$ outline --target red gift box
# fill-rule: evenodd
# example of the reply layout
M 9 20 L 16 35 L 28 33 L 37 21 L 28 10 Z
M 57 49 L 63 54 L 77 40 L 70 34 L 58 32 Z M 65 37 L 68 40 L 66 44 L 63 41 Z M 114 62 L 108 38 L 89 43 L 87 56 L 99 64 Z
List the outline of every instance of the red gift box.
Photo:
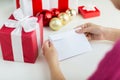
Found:
M 67 9 L 76 9 L 77 11 L 78 5 L 78 0 L 50 0 L 50 7 L 53 8 L 58 8 L 61 12 L 65 12 Z
M 85 6 L 81 6 L 78 8 L 78 12 L 85 18 L 88 18 L 100 16 L 100 12 L 99 9 L 98 9 L 95 7 L 94 6 L 95 10 L 96 11 L 88 11 L 83 9 L 84 7 Z
M 30 63 L 34 63 L 35 62 L 38 55 L 39 50 L 41 47 L 43 39 L 43 30 L 42 15 L 37 18 L 34 17 L 34 19 L 38 19 L 36 21 L 36 26 L 34 31 L 34 29 L 31 31 L 25 32 L 25 28 L 24 30 L 22 26 L 21 31 L 22 32 L 16 31 L 18 30 L 14 28 L 14 25 L 9 27 L 4 24 L 0 30 L 0 39 L 1 47 L 3 58 L 4 60 L 13 61 L 21 61 Z M 17 21 L 14 16 L 13 13 L 9 18 L 9 20 L 10 20 L 14 21 L 12 22 Z M 25 20 L 28 21 L 29 19 L 25 19 L 25 17 L 21 22 L 17 23 L 19 24 L 24 22 Z M 30 16 L 30 20 L 32 20 L 31 18 L 33 17 L 31 17 Z M 28 27 L 27 25 L 26 29 Z M 26 23 L 29 24 L 31 23 Z M 32 22 L 34 22 L 33 20 Z
M 44 9 L 48 9 L 49 11 L 50 7 L 49 4 L 49 0 L 16 0 L 16 6 L 17 8 L 21 8 L 23 10 L 26 15 L 33 16 L 33 15 L 36 16 L 36 14 L 40 12 Z

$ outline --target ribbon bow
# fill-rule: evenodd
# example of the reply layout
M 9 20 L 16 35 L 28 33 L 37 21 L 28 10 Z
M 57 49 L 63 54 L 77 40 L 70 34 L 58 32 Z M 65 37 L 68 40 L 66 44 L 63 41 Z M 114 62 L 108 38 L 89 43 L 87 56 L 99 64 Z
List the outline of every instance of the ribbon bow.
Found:
M 89 4 L 88 4 L 84 6 L 83 9 L 84 10 L 91 11 L 95 11 L 96 9 L 95 10 L 95 5 Z
M 28 16 L 25 16 L 22 10 L 20 8 L 16 10 L 15 10 L 13 14 L 13 15 L 16 20 L 9 19 L 5 24 L 5 26 L 11 28 L 15 28 L 16 33 L 18 33 L 22 31 L 22 27 L 23 28 L 25 32 L 30 32 L 36 29 L 36 24 L 37 26 L 36 21 L 37 23 L 37 18 Z

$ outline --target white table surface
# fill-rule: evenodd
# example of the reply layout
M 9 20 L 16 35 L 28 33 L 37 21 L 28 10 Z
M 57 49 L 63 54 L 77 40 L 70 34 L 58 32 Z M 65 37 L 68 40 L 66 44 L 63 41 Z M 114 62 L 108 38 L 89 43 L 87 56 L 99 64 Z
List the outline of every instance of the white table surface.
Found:
M 60 62 L 61 69 L 67 80 L 86 80 L 95 70 L 99 62 L 103 57 L 108 50 L 110 50 L 113 45 L 113 43 L 108 41 L 92 41 L 90 43 L 93 49 L 93 50 L 84 54 L 68 59 Z M 14 62 L 4 61 L 2 60 L 1 49 L 0 51 L 0 80 L 50 80 L 50 76 L 49 69 L 45 61 L 44 57 L 41 57 L 39 56 L 35 64 L 30 64 L 26 63 Z M 103 25 L 109 27 L 120 28 L 120 11 L 115 8 L 110 1 L 111 0 L 94 0 L 94 2 L 100 10 L 101 12 L 101 16 L 99 17 L 87 19 L 84 19 L 79 15 L 73 19 L 70 23 L 60 30 L 60 31 L 64 31 L 70 29 L 86 22 L 92 22 L 96 24 Z M 12 0 L 0 0 L 0 26 L 2 26 L 2 25 L 7 19 L 14 10 L 14 5 Z M 49 34 L 55 33 L 57 32 L 54 32 L 48 28 L 44 28 L 44 36 L 46 40 Z M 79 5 L 85 4 L 87 0 L 80 0 L 79 3 Z

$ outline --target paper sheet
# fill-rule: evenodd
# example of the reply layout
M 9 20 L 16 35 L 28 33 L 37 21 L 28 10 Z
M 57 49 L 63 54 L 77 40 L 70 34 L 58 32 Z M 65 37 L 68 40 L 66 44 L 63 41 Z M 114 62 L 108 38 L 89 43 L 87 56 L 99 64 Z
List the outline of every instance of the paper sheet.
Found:
M 74 31 L 76 30 L 72 30 L 70 31 L 64 32 L 52 35 L 49 36 L 50 41 L 52 42 L 56 49 L 58 53 L 59 60 L 63 60 L 69 58 L 83 53 L 91 50 L 91 46 L 88 41 L 84 34 L 79 34 Z

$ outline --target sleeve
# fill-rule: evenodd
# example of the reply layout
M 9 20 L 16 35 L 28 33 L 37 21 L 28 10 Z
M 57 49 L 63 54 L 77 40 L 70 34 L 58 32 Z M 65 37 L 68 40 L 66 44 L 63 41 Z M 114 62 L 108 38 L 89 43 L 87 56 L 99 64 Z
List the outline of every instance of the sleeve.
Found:
M 99 64 L 97 69 L 92 76 L 90 76 L 88 80 L 120 80 L 120 40 L 118 40 L 115 44 L 111 51 L 108 52 L 103 59 Z

